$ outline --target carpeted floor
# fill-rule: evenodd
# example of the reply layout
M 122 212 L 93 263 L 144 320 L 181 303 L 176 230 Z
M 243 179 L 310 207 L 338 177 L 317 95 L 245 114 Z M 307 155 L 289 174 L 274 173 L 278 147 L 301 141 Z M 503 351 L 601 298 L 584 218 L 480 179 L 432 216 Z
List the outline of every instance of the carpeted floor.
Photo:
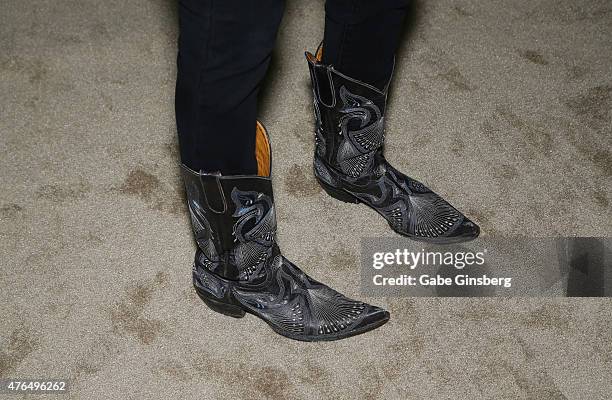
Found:
M 191 288 L 192 241 L 179 176 L 173 109 L 177 24 L 175 0 L 5 1 L 0 12 L 0 260 L 0 377 L 63 378 L 72 380 L 69 398 L 235 398 L 568 399 L 609 400 L 612 389 L 612 304 L 610 299 L 514 299 L 368 298 L 392 311 L 392 320 L 379 330 L 344 341 L 320 344 L 296 343 L 273 334 L 266 324 L 251 316 L 236 321 L 209 311 Z M 397 64 L 387 124 L 387 156 L 396 166 L 428 184 L 480 224 L 485 236 L 611 236 L 612 114 L 612 4 L 607 0 L 492 0 L 417 1 Z M 303 50 L 315 48 L 323 34 L 323 0 L 289 1 L 262 102 L 261 117 L 271 132 L 275 163 L 273 169 L 279 226 L 279 241 L 285 254 L 311 275 L 352 296 L 359 297 L 359 239 L 363 236 L 392 236 L 385 222 L 368 208 L 331 201 L 314 182 L 311 169 L 313 143 L 311 97 Z

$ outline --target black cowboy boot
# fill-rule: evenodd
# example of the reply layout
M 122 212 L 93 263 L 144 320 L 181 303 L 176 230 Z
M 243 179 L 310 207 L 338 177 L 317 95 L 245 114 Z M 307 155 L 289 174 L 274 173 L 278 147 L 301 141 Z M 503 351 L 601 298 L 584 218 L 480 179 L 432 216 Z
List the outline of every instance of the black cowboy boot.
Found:
M 355 80 L 320 62 L 322 50 L 320 46 L 316 56 L 306 52 L 313 86 L 316 123 L 314 167 L 315 177 L 329 195 L 341 201 L 366 204 L 385 218 L 395 232 L 413 239 L 437 243 L 450 243 L 470 240 L 479 236 L 479 227 L 443 199 L 421 183 L 406 176 L 391 166 L 383 157 L 384 124 L 387 90 L 382 91 L 368 84 Z
M 269 141 L 265 130 L 259 122 L 257 126 L 256 154 L 258 166 L 258 176 L 228 176 L 197 172 L 183 166 L 183 172 L 192 223 L 198 247 L 193 268 L 193 281 L 197 293 L 211 309 L 232 317 L 243 317 L 247 312 L 262 318 L 279 334 L 296 340 L 311 341 L 337 340 L 362 333 L 383 325 L 389 318 L 389 313 L 383 309 L 350 299 L 309 277 L 297 267 L 283 257 L 275 241 L 276 222 L 270 173 L 271 159 Z

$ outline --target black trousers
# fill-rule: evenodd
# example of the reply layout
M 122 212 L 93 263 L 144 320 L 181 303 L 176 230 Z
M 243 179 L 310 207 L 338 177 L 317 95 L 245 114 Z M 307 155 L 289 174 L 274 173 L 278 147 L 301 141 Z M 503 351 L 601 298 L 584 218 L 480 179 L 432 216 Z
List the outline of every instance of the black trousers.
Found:
M 256 174 L 257 168 L 254 154 L 258 88 L 267 70 L 284 9 L 284 0 L 179 0 L 179 43 L 175 105 L 181 157 L 183 163 L 197 171 L 220 172 L 224 175 Z M 326 0 L 323 62 L 354 78 L 382 87 L 389 78 L 409 0 Z M 296 57 L 301 57 L 302 49 L 296 49 Z

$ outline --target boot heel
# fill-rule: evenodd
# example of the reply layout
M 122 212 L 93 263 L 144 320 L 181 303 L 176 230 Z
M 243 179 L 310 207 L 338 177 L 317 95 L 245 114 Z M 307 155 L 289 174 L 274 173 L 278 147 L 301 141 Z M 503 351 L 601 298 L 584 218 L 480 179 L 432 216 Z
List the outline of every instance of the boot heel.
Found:
M 198 295 L 209 308 L 215 311 L 224 315 L 236 318 L 241 318 L 245 316 L 245 311 L 239 306 L 232 304 L 213 299 L 208 295 L 202 292 L 196 288 L 196 292 Z
M 361 201 L 354 196 L 344 190 L 335 188 L 322 181 L 322 180 L 317 178 L 317 180 L 327 194 L 336 199 L 348 203 L 358 203 Z

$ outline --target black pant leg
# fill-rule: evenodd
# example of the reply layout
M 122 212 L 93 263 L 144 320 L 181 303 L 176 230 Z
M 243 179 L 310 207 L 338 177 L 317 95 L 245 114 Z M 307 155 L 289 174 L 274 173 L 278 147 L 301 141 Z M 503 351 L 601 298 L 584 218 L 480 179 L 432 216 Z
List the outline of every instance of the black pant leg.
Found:
M 266 72 L 284 9 L 284 0 L 179 0 L 179 47 L 177 65 L 177 80 L 175 102 L 177 128 L 182 162 L 196 171 L 214 172 L 218 171 L 225 175 L 244 174 L 256 174 L 257 168 L 254 153 L 258 87 Z
M 398 46 L 401 32 L 410 0 L 326 0 L 326 12 L 323 59 L 323 63 L 334 65 L 337 70 L 347 75 L 378 87 L 382 89 L 389 79 L 393 66 L 394 56 Z

